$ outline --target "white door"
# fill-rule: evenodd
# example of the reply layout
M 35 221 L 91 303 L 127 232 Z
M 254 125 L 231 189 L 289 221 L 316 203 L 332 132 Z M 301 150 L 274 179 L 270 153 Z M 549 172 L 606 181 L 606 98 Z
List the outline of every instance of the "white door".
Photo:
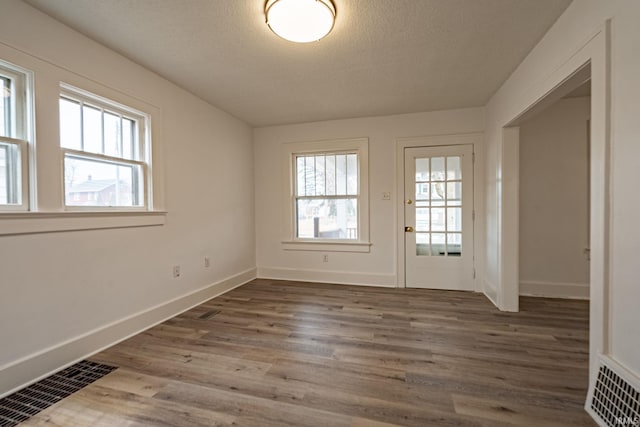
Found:
M 405 198 L 405 275 L 407 287 L 462 290 L 474 290 L 473 235 L 473 145 L 453 145 L 445 146 L 405 148 Z

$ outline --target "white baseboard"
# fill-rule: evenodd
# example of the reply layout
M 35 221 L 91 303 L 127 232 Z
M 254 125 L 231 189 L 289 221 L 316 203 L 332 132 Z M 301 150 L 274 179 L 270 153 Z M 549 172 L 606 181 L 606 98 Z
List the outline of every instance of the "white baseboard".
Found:
M 396 276 L 392 275 L 365 273 L 360 273 L 337 271 L 315 270 L 307 270 L 288 268 L 257 267 L 257 277 L 267 279 L 288 280 L 297 281 L 354 285 L 385 287 L 396 287 Z
M 525 281 L 521 281 L 519 294 L 523 296 L 530 296 L 556 298 L 577 299 L 581 299 L 588 300 L 590 291 L 589 284 L 564 283 L 558 282 L 547 282 Z
M 492 283 L 487 279 L 483 280 L 483 292 L 486 297 L 497 307 L 498 307 L 497 296 L 497 287 Z
M 23 358 L 4 366 L 0 367 L 0 398 L 10 394 L 55 372 L 103 350 L 202 303 L 242 285 L 256 278 L 256 268 L 252 268 L 236 275 L 227 278 L 185 295 L 111 323 L 64 342 Z

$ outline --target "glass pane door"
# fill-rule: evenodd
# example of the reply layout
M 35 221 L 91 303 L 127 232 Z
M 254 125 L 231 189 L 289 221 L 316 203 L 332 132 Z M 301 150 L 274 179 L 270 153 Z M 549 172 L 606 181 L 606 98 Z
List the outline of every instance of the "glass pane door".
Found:
M 440 145 L 405 148 L 404 176 L 405 174 L 404 199 L 405 286 L 417 288 L 471 290 L 475 288 L 473 262 L 473 148 L 470 143 L 457 145 Z
M 416 243 L 415 252 L 417 256 L 462 256 L 462 179 L 461 156 L 415 158 L 415 221 Z

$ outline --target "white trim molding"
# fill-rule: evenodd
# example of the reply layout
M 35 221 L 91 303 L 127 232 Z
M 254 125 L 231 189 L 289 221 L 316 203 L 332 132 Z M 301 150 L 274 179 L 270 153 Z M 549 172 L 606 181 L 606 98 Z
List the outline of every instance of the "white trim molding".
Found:
M 589 283 L 572 283 L 550 282 L 524 281 L 520 281 L 520 290 L 519 295 L 524 296 L 544 297 L 553 298 L 575 299 L 588 300 L 590 292 Z
M 91 210 L 92 215 L 87 215 L 86 209 L 65 210 L 63 184 L 62 151 L 59 141 L 59 130 L 57 125 L 53 128 L 51 117 L 43 122 L 52 131 L 46 132 L 35 142 L 36 129 L 29 129 L 28 136 L 28 161 L 23 167 L 23 171 L 28 172 L 29 183 L 28 210 L 25 205 L 20 211 L 0 208 L 0 235 L 11 235 L 110 228 L 139 227 L 165 224 L 165 168 L 162 118 L 163 112 L 161 108 L 141 98 L 139 94 L 127 92 L 98 82 L 90 77 L 67 69 L 61 64 L 25 52 L 11 45 L 0 41 L 0 55 L 2 59 L 23 69 L 32 71 L 36 76 L 40 75 L 38 95 L 29 107 L 32 118 L 36 109 L 54 113 L 58 123 L 58 107 L 62 81 L 64 88 L 74 87 L 76 91 L 94 94 L 93 96 L 144 113 L 147 123 L 144 139 L 148 141 L 145 155 L 146 171 L 148 175 L 146 191 L 149 197 L 143 214 L 128 208 L 102 209 L 98 207 Z M 27 92 L 32 93 L 32 89 L 27 88 Z
M 610 219 L 611 193 L 611 156 L 611 20 L 606 20 L 577 46 L 554 62 L 548 64 L 548 73 L 538 75 L 533 80 L 518 68 L 490 101 L 489 109 L 494 101 L 499 107 L 492 121 L 502 129 L 515 126 L 528 114 L 570 91 L 574 84 L 584 83 L 584 73 L 588 70 L 591 78 L 590 165 L 590 240 L 591 256 L 589 282 L 590 306 L 589 327 L 590 389 L 594 385 L 598 369 L 598 354 L 608 354 L 610 347 L 611 224 Z M 516 173 L 517 169 L 511 167 L 501 168 L 512 160 L 501 158 L 505 153 L 515 155 L 515 150 L 503 150 L 503 144 L 508 144 L 509 134 L 501 133 L 496 145 L 498 151 L 496 170 L 498 181 L 495 192 L 498 211 L 495 236 L 498 242 L 497 281 L 498 307 L 504 311 L 518 311 L 519 280 L 514 280 L 514 266 L 505 266 L 518 246 L 517 220 L 505 220 L 504 215 L 514 212 L 504 202 L 518 199 L 517 189 L 514 185 L 502 187 L 502 182 L 511 182 L 515 177 L 505 175 Z
M 497 307 L 498 307 L 497 300 L 498 295 L 497 292 L 497 286 L 493 283 L 487 279 L 486 278 L 483 282 L 482 293 Z
M 367 137 L 356 138 L 301 142 L 291 142 L 282 144 L 282 170 L 287 174 L 283 176 L 283 198 L 282 249 L 287 250 L 309 250 L 344 252 L 369 252 L 371 244 L 369 240 L 369 168 L 368 151 L 369 141 Z M 319 154 L 345 151 L 356 152 L 358 157 L 358 227 L 357 240 L 341 239 L 326 240 L 302 239 L 296 237 L 295 205 L 295 170 L 294 159 L 297 154 Z
M 262 279 L 285 280 L 321 283 L 327 283 L 341 285 L 353 285 L 396 288 L 395 274 L 362 273 L 358 272 L 334 271 L 304 269 L 269 267 L 258 267 L 257 272 L 257 277 Z
M 0 367 L 0 398 L 10 394 L 81 360 L 97 353 L 196 306 L 242 285 L 256 278 L 256 269 L 252 268 L 226 278 L 200 289 L 116 321 L 11 363 Z
M 335 252 L 355 252 L 366 253 L 370 252 L 371 243 L 367 242 L 361 242 L 337 241 L 333 240 L 329 241 L 318 240 L 314 241 L 296 240 L 291 241 L 282 241 L 282 249 L 285 250 L 312 251 Z
M 35 212 L 13 213 L 0 213 L 0 236 L 57 232 L 118 228 L 157 226 L 164 225 L 167 213 L 163 211 L 132 211 L 84 212 L 80 211 L 68 212 Z

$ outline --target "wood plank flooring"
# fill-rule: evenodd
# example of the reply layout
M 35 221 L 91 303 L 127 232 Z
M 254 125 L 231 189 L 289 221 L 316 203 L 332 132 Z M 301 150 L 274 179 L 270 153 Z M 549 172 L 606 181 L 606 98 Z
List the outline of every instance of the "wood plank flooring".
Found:
M 500 313 L 482 295 L 462 292 L 361 287 L 276 281 L 259 279 L 208 302 L 94 356 L 92 360 L 121 367 L 109 375 L 27 421 L 24 426 L 343 426 L 595 426 L 583 409 L 587 389 L 588 363 L 588 302 L 531 298 L 521 299 L 521 313 Z M 212 318 L 202 319 L 210 310 L 220 310 Z

